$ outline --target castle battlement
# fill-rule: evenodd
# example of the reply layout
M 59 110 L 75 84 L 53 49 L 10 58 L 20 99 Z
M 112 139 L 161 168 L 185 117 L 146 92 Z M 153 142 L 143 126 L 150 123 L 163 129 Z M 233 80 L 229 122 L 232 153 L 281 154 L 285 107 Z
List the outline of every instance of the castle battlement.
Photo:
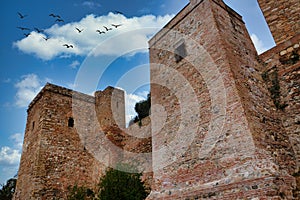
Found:
M 28 110 L 30 110 L 35 104 L 46 92 L 50 92 L 62 95 L 67 97 L 79 99 L 87 102 L 94 103 L 95 103 L 95 97 L 69 89 L 61 86 L 55 85 L 50 83 L 46 83 L 46 84 L 33 100 L 31 102 L 28 107 Z
M 230 8 L 221 0 L 190 0 L 189 4 L 178 13 L 170 22 L 149 41 L 150 50 L 151 117 L 144 119 L 142 128 L 136 124 L 126 129 L 124 92 L 112 87 L 96 92 L 94 97 L 55 85 L 47 84 L 29 106 L 23 149 L 18 177 L 15 200 L 65 198 L 68 186 L 77 184 L 92 188 L 95 187 L 106 168 L 121 160 L 133 164 L 147 163 L 148 167 L 141 167 L 152 190 L 147 199 L 159 200 L 192 199 L 286 199 L 291 200 L 300 198 L 300 68 L 300 57 L 299 0 L 280 0 L 276 1 L 258 0 L 264 15 L 269 25 L 277 46 L 258 56 L 241 16 Z

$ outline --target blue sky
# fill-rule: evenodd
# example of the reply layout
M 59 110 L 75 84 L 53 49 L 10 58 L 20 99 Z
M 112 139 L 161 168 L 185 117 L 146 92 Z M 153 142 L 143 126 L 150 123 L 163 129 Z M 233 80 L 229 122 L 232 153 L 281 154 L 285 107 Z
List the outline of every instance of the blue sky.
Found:
M 4 183 L 9 178 L 15 175 L 18 168 L 26 121 L 26 113 L 27 105 L 43 86 L 47 82 L 78 90 L 90 94 L 96 89 L 101 90 L 110 85 L 120 87 L 126 91 L 127 113 L 127 121 L 135 114 L 132 108 L 136 102 L 145 98 L 149 90 L 149 81 L 147 40 L 187 4 L 189 0 L 113 0 L 109 1 L 85 0 L 29 0 L 25 1 L 19 0 L 12 0 L 8 1 L 1 1 L 0 23 L 2 28 L 0 36 L 0 63 L 2 71 L 0 75 L 0 89 L 1 93 L 0 104 L 0 116 L 1 120 L 0 133 L 0 183 Z M 258 51 L 262 52 L 274 46 L 274 42 L 258 7 L 256 0 L 241 1 L 237 0 L 225 0 L 227 4 L 243 16 L 252 39 Z M 96 30 L 105 31 L 104 25 L 113 29 L 103 34 L 99 34 Z M 64 44 L 71 44 L 74 48 L 67 48 Z M 123 24 L 115 28 L 110 24 Z M 18 12 L 27 16 L 21 19 Z M 63 19 L 65 22 L 57 22 L 56 19 Z M 27 28 L 31 30 L 22 30 L 16 27 Z M 40 34 L 35 28 L 44 30 Z M 61 17 L 48 16 L 52 13 Z M 79 33 L 76 28 L 83 31 Z M 27 37 L 23 34 L 31 34 Z

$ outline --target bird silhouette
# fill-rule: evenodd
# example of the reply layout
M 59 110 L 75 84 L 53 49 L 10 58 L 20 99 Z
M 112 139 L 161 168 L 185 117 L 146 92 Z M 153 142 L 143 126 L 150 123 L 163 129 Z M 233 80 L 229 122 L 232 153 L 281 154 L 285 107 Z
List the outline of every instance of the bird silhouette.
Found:
M 55 18 L 62 18 L 58 15 L 56 15 L 52 13 L 48 15 L 51 16 Z
M 80 29 L 76 27 L 76 31 L 77 29 L 78 33 L 80 33 L 84 30 L 82 28 L 80 31 Z
M 23 30 L 31 30 L 29 28 L 21 27 L 17 27 L 18 29 Z
M 119 11 L 114 11 L 115 14 L 125 15 L 121 12 Z
M 64 20 L 60 18 L 59 18 L 54 21 L 56 22 L 64 22 Z
M 62 45 L 65 46 L 68 48 L 73 48 L 73 45 L 69 44 L 71 45 L 67 44 Z
M 19 17 L 22 19 L 23 19 L 29 15 L 24 15 L 19 12 L 18 13 Z
M 117 28 L 120 26 L 122 26 L 122 24 L 118 24 L 116 25 L 114 24 L 110 24 L 114 27 Z
M 104 31 L 96 30 L 96 32 L 98 32 L 100 34 L 105 34 L 105 32 Z
M 106 29 L 106 31 L 112 30 L 112 28 L 107 28 L 106 26 L 102 26 Z
M 49 38 L 47 37 L 43 37 L 43 38 L 46 42 Z
M 28 34 L 24 33 L 24 36 L 27 37 L 31 35 L 30 33 L 26 33 Z
M 44 32 L 44 30 L 36 28 L 33 29 L 35 30 L 39 33 Z

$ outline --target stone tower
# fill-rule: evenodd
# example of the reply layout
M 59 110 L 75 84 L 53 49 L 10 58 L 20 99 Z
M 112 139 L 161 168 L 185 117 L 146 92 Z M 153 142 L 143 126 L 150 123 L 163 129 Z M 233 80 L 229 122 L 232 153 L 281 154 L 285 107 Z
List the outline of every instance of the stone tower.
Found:
M 23 149 L 18 177 L 15 199 L 27 200 L 30 199 L 48 199 L 59 198 L 66 199 L 67 187 L 76 185 L 94 188 L 97 184 L 107 165 L 104 158 L 95 157 L 93 148 L 98 149 L 99 141 L 104 130 L 118 121 L 118 124 L 125 125 L 125 121 L 124 92 L 120 90 L 110 87 L 103 91 L 96 92 L 96 97 L 90 96 L 61 87 L 50 84 L 47 84 L 36 97 L 29 106 Z M 110 110 L 115 105 L 116 112 L 121 113 L 116 120 L 112 120 L 113 116 Z M 112 96 L 119 97 L 112 100 Z M 105 124 L 105 120 L 110 122 Z M 100 126 L 99 122 L 103 123 Z
M 77 184 L 92 188 L 99 180 L 106 166 L 110 166 L 120 159 L 133 163 L 144 162 L 153 170 L 153 181 L 149 199 L 300 199 L 300 181 L 300 67 L 299 0 L 259 1 L 277 45 L 265 53 L 258 55 L 252 43 L 241 16 L 231 9 L 221 0 L 190 0 L 189 4 L 184 8 L 161 30 L 149 41 L 150 51 L 151 95 L 151 117 L 143 121 L 144 127 L 134 125 L 125 130 L 124 92 L 110 87 L 95 93 L 95 97 L 50 84 L 46 85 L 29 106 L 27 123 L 15 199 L 53 199 L 53 197 L 65 199 L 68 186 Z M 145 173 L 144 178 L 151 182 L 151 173 Z
M 154 182 L 149 199 L 238 199 L 242 198 L 293 199 L 293 191 L 295 187 L 295 178 L 291 175 L 297 170 L 295 153 L 288 134 L 281 120 L 281 114 L 275 104 L 261 75 L 265 68 L 262 64 L 252 43 L 241 16 L 224 4 L 222 0 L 191 0 L 189 4 L 179 13 L 159 32 L 150 41 L 150 58 L 152 117 L 152 133 Z M 282 40 L 283 35 L 278 35 L 278 43 Z
M 265 0 L 258 0 L 259 4 L 268 24 L 272 34 L 277 45 L 292 38 L 300 33 L 300 0 L 279 0 L 275 1 Z

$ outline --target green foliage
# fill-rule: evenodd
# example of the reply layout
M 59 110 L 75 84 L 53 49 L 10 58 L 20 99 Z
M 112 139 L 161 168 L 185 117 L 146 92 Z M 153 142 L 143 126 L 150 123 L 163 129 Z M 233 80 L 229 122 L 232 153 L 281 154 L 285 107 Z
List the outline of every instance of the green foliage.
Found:
M 121 170 L 118 170 L 110 168 L 111 169 L 108 169 L 105 176 L 101 178 L 99 186 L 99 199 L 102 200 L 142 200 L 146 198 L 148 194 L 144 186 L 143 182 L 141 182 L 140 178 L 141 174 L 131 173 L 126 172 Z
M 68 187 L 69 193 L 67 199 L 70 200 L 88 200 L 93 199 L 94 195 L 94 192 L 90 189 L 82 186 L 80 187 L 76 185 L 72 187 L 70 186 Z
M 13 197 L 14 191 L 15 193 L 16 183 L 17 179 L 13 178 L 12 178 L 10 179 L 9 179 L 5 185 L 3 183 L 2 187 L 0 191 L 0 199 L 3 200 L 11 200 Z
M 150 92 L 147 96 L 147 99 L 139 102 L 135 104 L 135 111 L 136 111 L 138 115 L 134 120 L 134 122 L 140 121 L 144 118 L 150 115 L 151 99 Z
M 280 86 L 278 75 L 278 73 L 277 69 L 269 75 L 267 72 L 264 72 L 262 75 L 262 79 L 263 77 L 264 81 L 271 81 L 271 87 L 268 88 L 269 91 L 271 95 L 273 102 L 277 109 L 282 110 L 284 110 L 287 105 L 288 104 L 282 104 L 280 98 L 281 97 Z

